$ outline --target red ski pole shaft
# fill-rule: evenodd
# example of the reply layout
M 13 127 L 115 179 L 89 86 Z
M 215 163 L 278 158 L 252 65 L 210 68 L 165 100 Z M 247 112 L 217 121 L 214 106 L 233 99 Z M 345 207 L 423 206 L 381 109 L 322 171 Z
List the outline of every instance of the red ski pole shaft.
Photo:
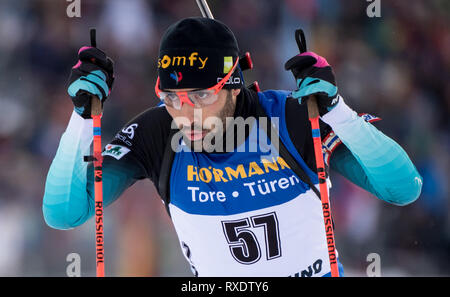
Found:
M 91 96 L 91 116 L 93 120 L 93 154 L 94 176 L 94 185 L 95 205 L 94 209 L 95 215 L 95 226 L 96 262 L 96 277 L 104 277 L 104 237 L 103 214 L 103 198 L 102 175 L 102 153 L 101 130 L 101 126 L 102 104 L 100 100 L 97 96 Z M 91 27 L 90 31 L 91 47 L 97 47 L 96 38 L 96 29 Z
M 91 113 L 93 120 L 93 150 L 94 180 L 95 202 L 95 216 L 96 230 L 95 234 L 96 252 L 96 273 L 97 277 L 104 277 L 104 246 L 103 223 L 103 200 L 102 177 L 102 162 L 101 123 L 101 117 L 102 109 L 100 100 L 96 97 L 92 96 L 92 108 Z
M 331 209 L 329 201 L 328 190 L 324 163 L 322 151 L 322 142 L 320 133 L 318 108 L 316 98 L 311 95 L 307 102 L 309 119 L 311 123 L 314 148 L 319 183 L 319 187 L 325 227 L 326 239 L 332 277 L 339 277 L 339 273 L 335 245 L 334 233 L 331 214 Z

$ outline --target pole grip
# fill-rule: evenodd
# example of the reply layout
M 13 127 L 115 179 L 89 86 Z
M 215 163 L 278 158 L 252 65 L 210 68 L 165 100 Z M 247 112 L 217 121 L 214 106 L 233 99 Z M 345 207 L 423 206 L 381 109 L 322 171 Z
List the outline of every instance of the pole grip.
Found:
M 97 96 L 91 96 L 91 116 L 97 115 L 101 115 L 102 111 L 102 104 L 100 100 Z
M 93 47 L 97 47 L 96 38 L 96 30 L 95 28 L 91 28 L 90 31 L 90 36 L 91 46 Z
M 311 95 L 307 100 L 307 104 L 308 114 L 309 119 L 313 119 L 319 117 L 319 113 L 318 108 L 317 101 L 316 97 Z

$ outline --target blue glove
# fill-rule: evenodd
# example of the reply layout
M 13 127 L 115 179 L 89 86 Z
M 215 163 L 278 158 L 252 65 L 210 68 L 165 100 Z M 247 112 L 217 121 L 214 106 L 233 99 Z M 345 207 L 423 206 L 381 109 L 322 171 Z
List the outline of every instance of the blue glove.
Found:
M 297 90 L 293 91 L 291 96 L 299 101 L 300 104 L 304 104 L 306 100 L 310 95 L 314 95 L 317 99 L 320 117 L 322 116 L 335 107 L 339 100 L 338 91 L 335 81 L 335 77 L 332 68 L 324 58 L 312 52 L 306 52 L 289 59 L 285 64 L 285 70 L 291 70 L 296 80 L 297 86 Z
M 79 61 L 72 69 L 69 81 L 68 93 L 72 99 L 76 112 L 85 119 L 91 118 L 91 98 L 93 95 L 98 97 L 101 101 L 102 105 L 109 95 L 111 91 L 114 80 L 113 66 L 114 62 L 102 51 L 95 47 L 85 47 L 80 48 L 78 55 Z

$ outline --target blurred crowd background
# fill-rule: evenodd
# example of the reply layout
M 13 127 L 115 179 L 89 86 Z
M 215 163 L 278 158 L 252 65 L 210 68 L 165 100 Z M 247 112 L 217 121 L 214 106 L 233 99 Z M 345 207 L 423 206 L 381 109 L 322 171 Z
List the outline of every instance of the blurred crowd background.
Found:
M 336 226 L 336 240 L 341 260 L 348 276 L 365 276 L 370 252 L 380 254 L 382 276 L 450 276 L 449 164 L 450 50 L 450 2 L 446 0 L 381 0 L 381 17 L 369 18 L 365 10 L 370 3 L 363 0 L 227 0 L 209 0 L 211 8 L 216 18 L 227 24 L 236 34 L 242 53 L 250 51 L 255 67 L 245 75 L 247 85 L 257 79 L 262 89 L 291 89 L 295 87 L 293 78 L 283 67 L 286 60 L 298 52 L 293 33 L 299 26 L 305 30 L 310 49 L 325 57 L 334 67 L 339 88 L 347 103 L 359 112 L 367 112 L 381 117 L 378 127 L 403 146 L 424 178 L 423 191 L 418 201 L 403 208 L 387 204 L 332 173 L 333 185 L 331 193 Z M 115 60 L 116 80 L 112 94 L 106 103 L 103 119 L 104 145 L 132 117 L 158 102 L 154 92 L 157 55 L 161 35 L 170 24 L 182 18 L 201 15 L 194 1 L 178 0 L 81 0 L 81 18 L 69 18 L 66 13 L 68 1 L 40 0 L 0 0 L 0 276 L 66 276 L 67 254 L 78 253 L 81 257 L 81 276 L 95 276 L 94 224 L 92 219 L 79 228 L 67 231 L 53 230 L 44 223 L 41 207 L 46 175 L 73 108 L 66 91 L 70 69 L 77 61 L 77 49 L 89 43 L 89 27 L 97 27 L 97 45 Z M 105 211 L 105 230 L 106 274 L 110 276 L 190 276 L 191 272 L 181 253 L 174 229 L 151 182 L 147 180 L 137 183 Z

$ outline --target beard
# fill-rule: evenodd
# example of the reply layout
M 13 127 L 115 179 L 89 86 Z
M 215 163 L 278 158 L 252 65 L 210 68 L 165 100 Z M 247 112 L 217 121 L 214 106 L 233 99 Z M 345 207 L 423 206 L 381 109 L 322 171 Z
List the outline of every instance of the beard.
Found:
M 217 116 L 206 118 L 202 126 L 193 123 L 190 128 L 184 129 L 184 139 L 186 144 L 195 152 L 224 152 L 224 144 L 225 132 L 227 128 L 227 118 L 233 117 L 237 103 L 233 101 L 232 92 L 228 90 L 224 106 Z M 200 140 L 190 140 L 186 135 L 192 132 L 190 131 L 198 131 L 204 135 Z

